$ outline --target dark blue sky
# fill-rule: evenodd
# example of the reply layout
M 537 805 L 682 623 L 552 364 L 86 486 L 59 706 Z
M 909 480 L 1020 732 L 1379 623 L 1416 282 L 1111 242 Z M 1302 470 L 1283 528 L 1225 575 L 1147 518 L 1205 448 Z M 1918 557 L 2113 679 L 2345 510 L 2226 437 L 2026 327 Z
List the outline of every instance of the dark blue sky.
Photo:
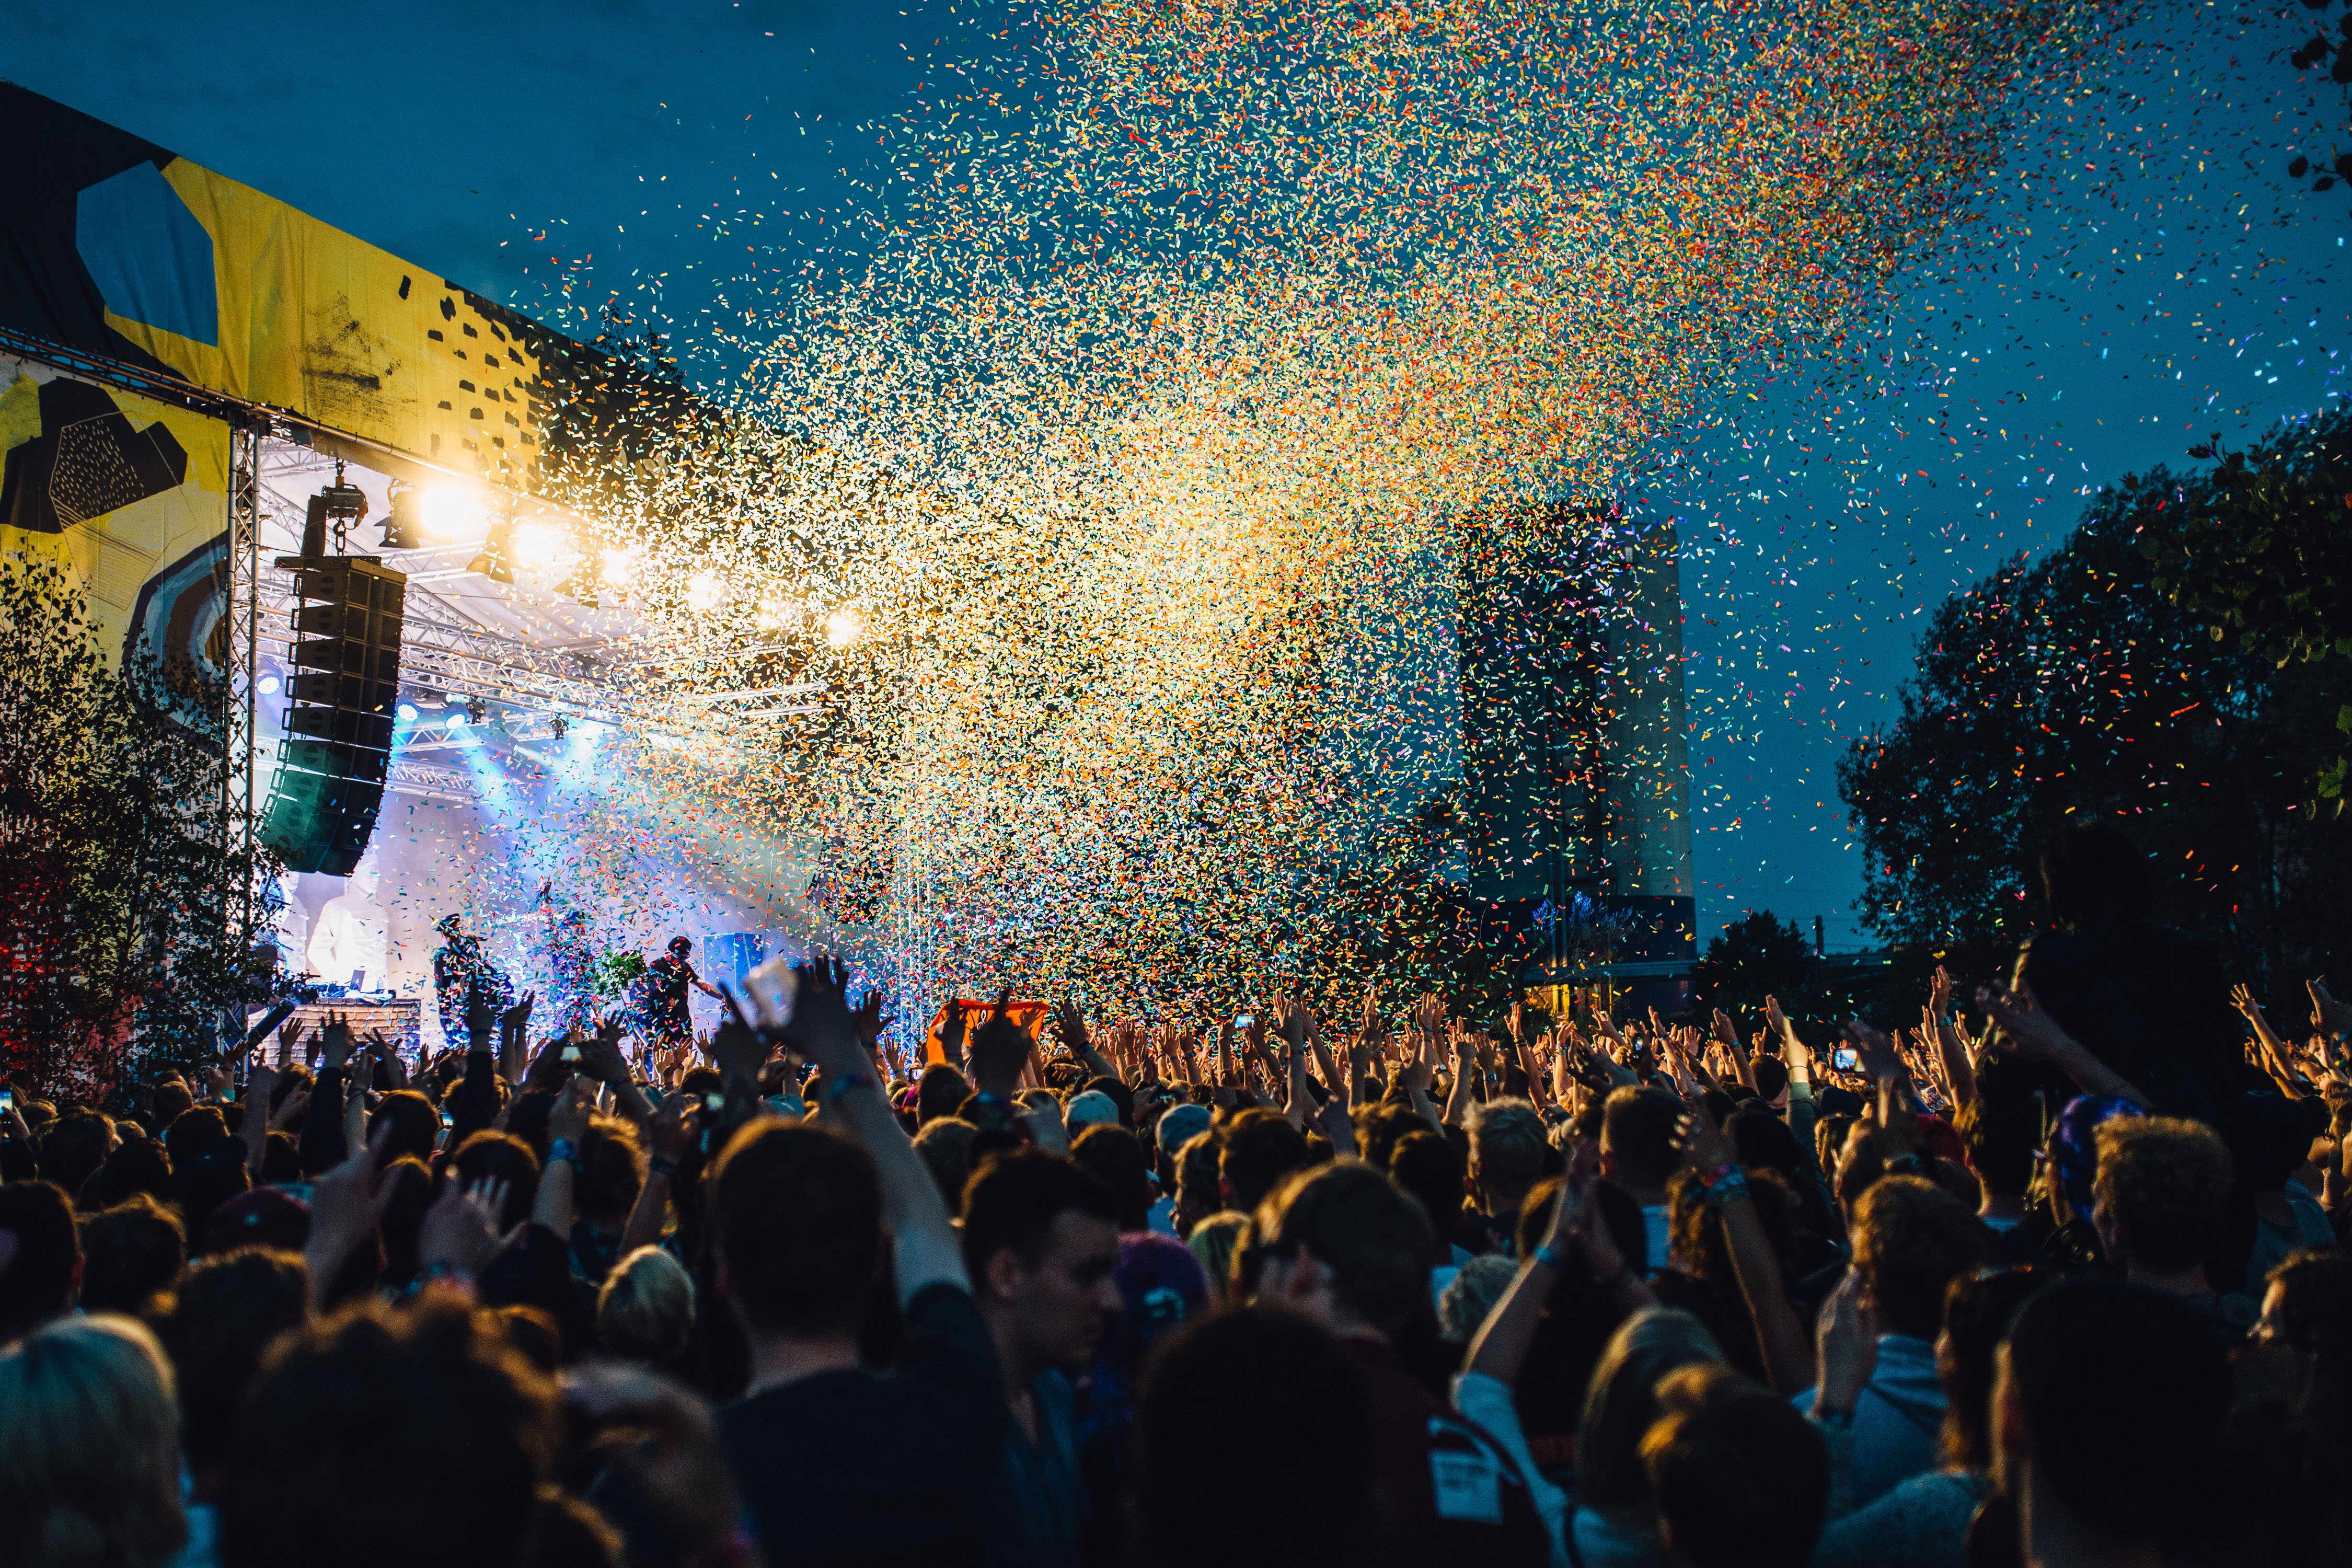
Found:
M 1957 273 L 1913 276 L 1869 373 L 1826 397 L 1802 377 L 1693 439 L 1646 503 L 1685 520 L 1702 933 L 1749 906 L 1827 921 L 1832 946 L 1856 946 L 1860 867 L 1833 785 L 1834 760 L 1848 740 L 1891 713 L 1924 611 L 2020 549 L 2041 552 L 2063 538 L 2095 485 L 2158 463 L 2184 464 L 2186 447 L 2217 429 L 2233 441 L 2325 405 L 2339 382 L 2348 188 L 2315 195 L 2284 177 L 2291 150 L 2322 151 L 2343 119 L 2343 90 L 2301 81 L 2284 58 L 2312 26 L 2301 7 L 2240 15 L 2175 0 L 2101 50 L 2074 90 L 2030 104 L 1990 215 L 2004 238 Z M 228 9 L 125 2 L 108 7 L 0 3 L 0 75 L 138 132 L 472 287 L 546 317 L 560 261 L 642 305 L 653 279 L 672 319 L 688 323 L 748 270 L 774 286 L 841 236 L 841 215 L 873 209 L 875 121 L 906 109 L 925 59 L 958 49 L 943 7 L 711 3 L 372 7 L 258 3 Z

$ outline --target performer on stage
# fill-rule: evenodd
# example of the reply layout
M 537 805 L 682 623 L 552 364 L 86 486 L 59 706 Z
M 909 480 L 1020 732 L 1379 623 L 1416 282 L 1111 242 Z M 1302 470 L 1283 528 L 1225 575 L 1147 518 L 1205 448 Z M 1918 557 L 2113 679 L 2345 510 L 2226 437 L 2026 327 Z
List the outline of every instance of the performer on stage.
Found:
M 675 1049 L 693 1043 L 689 986 L 717 1000 L 722 994 L 700 978 L 689 962 L 692 941 L 683 935 L 672 938 L 666 957 L 652 962 L 641 984 L 643 990 L 644 1028 L 654 1049 Z
M 551 880 L 541 889 L 538 900 L 548 925 L 543 959 L 548 975 L 546 995 L 553 1031 L 560 1034 L 575 1027 L 592 1035 L 597 1026 L 594 974 L 595 957 L 589 934 L 589 917 L 583 910 L 572 909 L 559 921 L 554 911 Z
M 438 922 L 436 929 L 444 936 L 446 944 L 435 953 L 433 963 L 436 1002 L 446 1049 L 470 1047 L 466 1017 L 470 992 L 482 990 L 494 1011 L 502 1012 L 512 1005 L 513 994 L 509 979 L 484 952 L 479 935 L 463 931 L 461 916 L 452 912 Z

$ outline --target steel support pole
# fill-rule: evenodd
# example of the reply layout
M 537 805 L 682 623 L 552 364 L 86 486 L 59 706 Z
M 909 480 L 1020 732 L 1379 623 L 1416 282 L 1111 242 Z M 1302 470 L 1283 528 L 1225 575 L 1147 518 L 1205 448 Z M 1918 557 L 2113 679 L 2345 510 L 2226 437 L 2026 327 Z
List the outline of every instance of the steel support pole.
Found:
M 256 703 L 260 602 L 260 425 L 240 424 L 232 427 L 227 503 L 227 612 L 226 621 L 223 734 L 225 769 L 221 808 L 225 850 L 231 865 L 244 867 L 226 891 L 223 922 L 226 939 L 242 946 L 253 938 L 255 892 L 248 858 L 257 831 Z

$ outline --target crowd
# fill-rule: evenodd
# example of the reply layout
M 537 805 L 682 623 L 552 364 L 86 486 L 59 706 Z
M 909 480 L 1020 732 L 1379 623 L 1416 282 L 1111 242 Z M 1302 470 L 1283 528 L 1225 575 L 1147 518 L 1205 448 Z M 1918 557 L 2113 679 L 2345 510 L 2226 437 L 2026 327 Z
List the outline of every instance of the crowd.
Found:
M 112 1111 L 16 1094 L 0 1154 L 0 1562 L 61 1568 L 802 1563 L 1611 1565 L 2336 1563 L 2352 1561 L 2352 1263 L 2344 1253 L 2351 1013 L 2315 981 L 2308 1037 L 2285 1038 L 2196 939 L 2149 922 L 2147 865 L 2109 828 L 2058 837 L 2042 856 L 2051 926 L 1964 1015 L 1941 973 L 1914 1028 L 1808 1042 L 1772 1003 L 1760 1019 L 1511 1016 L 1475 1029 L 1429 996 L 1394 1018 L 1369 994 L 1341 1022 L 1293 997 L 1207 1027 L 1091 1022 L 1067 1003 L 1033 1035 L 999 1002 L 966 1035 L 951 1007 L 933 1061 L 893 1060 L 881 1012 L 822 959 L 798 969 L 788 1018 L 737 1010 L 704 1041 L 633 1063 L 617 1023 L 530 1041 L 530 999 L 466 998 L 465 1047 L 415 1065 L 337 1022 L 263 1060 L 144 1085 Z

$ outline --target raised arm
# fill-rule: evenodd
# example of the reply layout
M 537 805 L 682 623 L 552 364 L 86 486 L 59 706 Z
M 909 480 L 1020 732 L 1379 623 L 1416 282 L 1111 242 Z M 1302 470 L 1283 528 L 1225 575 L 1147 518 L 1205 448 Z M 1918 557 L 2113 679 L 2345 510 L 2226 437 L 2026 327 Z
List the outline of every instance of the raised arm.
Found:
M 2022 986 L 2013 991 L 1987 986 L 1976 993 L 1979 1004 L 1994 1020 L 1998 1032 L 1993 1048 L 2025 1059 L 2056 1066 L 2084 1094 L 2121 1097 L 2147 1109 L 2152 1100 L 2063 1031 L 2048 1015 L 2041 1010 L 2030 989 Z
M 1769 1384 L 1778 1393 L 1793 1395 L 1814 1382 L 1814 1345 L 1789 1300 L 1780 1263 L 1729 1141 L 1702 1104 L 1692 1107 L 1686 1116 L 1683 1143 L 1685 1160 L 1706 1186 L 1706 1201 L 1718 1206 L 1736 1280 L 1748 1308 Z
M 779 1034 L 793 1048 L 816 1062 L 823 1072 L 827 1115 L 836 1117 L 873 1158 L 881 1184 L 887 1223 L 895 1242 L 896 1280 L 902 1304 L 935 1282 L 970 1289 L 957 1235 L 938 1187 L 888 1107 L 858 1040 L 843 990 L 843 977 L 836 961 L 822 957 L 797 968 L 798 987 L 791 1020 Z

